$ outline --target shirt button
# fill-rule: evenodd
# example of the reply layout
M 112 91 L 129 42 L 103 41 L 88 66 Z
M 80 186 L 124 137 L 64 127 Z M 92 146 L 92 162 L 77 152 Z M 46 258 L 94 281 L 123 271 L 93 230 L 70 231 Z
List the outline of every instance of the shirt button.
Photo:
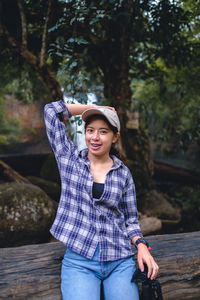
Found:
M 105 229 L 101 229 L 99 232 L 100 235 L 105 235 L 106 234 L 106 230 Z

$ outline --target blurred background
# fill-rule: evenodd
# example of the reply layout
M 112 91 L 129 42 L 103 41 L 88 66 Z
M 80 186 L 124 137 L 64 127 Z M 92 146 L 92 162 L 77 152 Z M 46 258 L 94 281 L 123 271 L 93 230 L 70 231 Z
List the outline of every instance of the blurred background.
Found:
M 55 160 L 46 137 L 43 118 L 43 108 L 46 103 L 62 99 L 66 102 L 93 103 L 114 106 L 119 114 L 122 129 L 120 142 L 118 146 L 122 159 L 132 172 L 136 187 L 141 226 L 145 235 L 184 232 L 200 230 L 200 171 L 200 47 L 200 2 L 191 0 L 181 1 L 160 1 L 100 0 L 91 1 L 65 0 L 1 0 L 0 5 L 0 165 L 0 247 L 9 247 L 50 241 L 49 229 L 54 218 L 60 193 L 60 180 Z M 66 131 L 81 149 L 85 147 L 82 120 L 78 115 L 67 124 Z

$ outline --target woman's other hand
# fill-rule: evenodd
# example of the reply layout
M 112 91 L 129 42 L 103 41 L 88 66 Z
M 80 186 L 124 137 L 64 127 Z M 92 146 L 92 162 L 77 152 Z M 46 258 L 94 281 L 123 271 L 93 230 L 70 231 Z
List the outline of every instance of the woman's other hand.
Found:
M 103 108 L 107 108 L 115 112 L 116 112 L 116 111 L 114 107 L 106 106 L 98 106 L 101 108 L 102 107 Z
M 142 243 L 141 243 L 137 245 L 138 251 L 138 255 L 137 257 L 138 261 L 138 265 L 142 273 L 144 270 L 144 264 L 145 262 L 148 268 L 148 272 L 147 277 L 151 279 L 151 280 L 155 279 L 158 273 L 159 268 L 157 264 L 152 256 L 149 251 L 146 245 Z

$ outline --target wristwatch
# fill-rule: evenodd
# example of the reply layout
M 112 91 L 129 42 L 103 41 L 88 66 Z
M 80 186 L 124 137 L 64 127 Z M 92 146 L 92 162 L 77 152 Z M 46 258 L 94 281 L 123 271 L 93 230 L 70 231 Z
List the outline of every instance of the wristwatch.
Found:
M 135 247 L 137 248 L 139 243 L 142 243 L 146 245 L 149 251 L 150 249 L 151 251 L 151 247 L 150 247 L 148 242 L 143 238 L 141 237 L 142 238 L 138 238 L 135 243 Z

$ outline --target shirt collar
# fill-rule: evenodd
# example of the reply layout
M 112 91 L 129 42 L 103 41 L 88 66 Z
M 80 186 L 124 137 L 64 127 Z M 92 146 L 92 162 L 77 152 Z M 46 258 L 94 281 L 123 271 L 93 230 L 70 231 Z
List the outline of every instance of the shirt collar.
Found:
M 79 152 L 79 156 L 83 159 L 84 163 L 86 163 L 88 166 L 89 168 L 90 162 L 87 155 L 88 155 L 88 148 L 86 148 L 84 149 Z M 122 161 L 114 155 L 111 155 L 112 159 L 113 159 L 114 163 L 111 169 L 112 171 L 112 169 L 116 169 L 120 167 L 122 165 Z

